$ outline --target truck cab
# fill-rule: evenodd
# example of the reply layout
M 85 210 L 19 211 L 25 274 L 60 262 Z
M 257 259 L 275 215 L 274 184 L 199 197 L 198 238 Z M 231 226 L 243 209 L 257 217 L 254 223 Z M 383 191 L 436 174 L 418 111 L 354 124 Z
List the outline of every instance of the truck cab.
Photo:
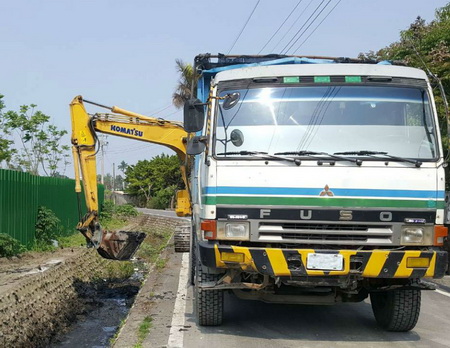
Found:
M 187 141 L 205 144 L 190 154 L 196 154 L 191 179 L 192 217 L 191 265 L 197 317 L 200 325 L 221 325 L 223 313 L 223 291 L 231 291 L 240 298 L 287 304 L 332 304 L 340 302 L 359 302 L 370 296 L 375 317 L 380 326 L 391 331 L 408 331 L 414 327 L 419 315 L 421 291 L 434 288 L 422 278 L 442 278 L 446 270 L 448 256 L 442 247 L 448 235 L 444 222 L 445 194 L 444 160 L 434 99 L 426 74 L 421 70 L 383 62 L 295 57 L 218 57 L 214 64 L 211 56 L 197 56 L 196 67 L 202 74 L 198 86 L 197 116 L 186 109 L 185 124 L 193 123 L 192 117 L 202 118 L 203 128 Z

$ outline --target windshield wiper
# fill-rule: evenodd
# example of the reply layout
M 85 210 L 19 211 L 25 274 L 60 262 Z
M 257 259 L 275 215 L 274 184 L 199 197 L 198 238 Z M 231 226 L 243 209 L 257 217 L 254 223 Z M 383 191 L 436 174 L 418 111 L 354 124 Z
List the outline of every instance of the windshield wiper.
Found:
M 217 153 L 217 155 L 244 155 L 242 156 L 249 155 L 265 155 L 269 154 L 267 152 L 251 151 L 239 151 L 237 152 L 227 152 Z
M 227 152 L 217 153 L 217 155 L 225 155 L 225 156 L 229 155 L 233 156 L 237 155 L 246 156 L 257 156 L 264 159 L 273 159 L 282 160 L 292 162 L 294 162 L 298 167 L 301 163 L 301 161 L 297 159 L 282 157 L 274 155 L 270 155 L 266 152 L 252 151 L 239 151 L 237 152 Z
M 414 160 L 402 157 L 401 157 L 390 155 L 386 152 L 374 151 L 364 150 L 359 151 L 336 152 L 335 155 L 343 155 L 364 156 L 368 156 L 374 158 L 378 158 L 375 156 L 384 156 L 390 159 L 402 162 L 412 163 L 413 164 L 417 167 L 419 168 L 422 164 L 422 162 L 418 160 Z
M 326 156 L 332 158 L 336 160 L 340 160 L 352 162 L 358 165 L 359 166 L 361 166 L 362 162 L 360 159 L 357 159 L 340 156 L 339 157 L 337 153 L 333 154 L 331 154 L 324 152 L 319 152 L 303 150 L 304 151 L 283 152 L 279 152 L 274 154 L 277 155 L 285 155 L 306 156 Z M 319 165 L 323 164 L 323 163 L 319 158 L 318 163 Z

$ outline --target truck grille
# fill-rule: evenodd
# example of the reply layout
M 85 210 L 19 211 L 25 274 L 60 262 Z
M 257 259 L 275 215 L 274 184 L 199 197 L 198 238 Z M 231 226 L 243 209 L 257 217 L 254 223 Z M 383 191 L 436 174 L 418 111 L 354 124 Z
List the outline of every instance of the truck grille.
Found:
M 393 235 L 392 226 L 369 225 L 355 224 L 320 224 L 308 223 L 304 224 L 300 223 L 279 223 L 261 222 L 258 229 L 259 235 L 259 241 L 272 242 L 285 242 L 311 244 L 319 243 L 326 244 L 370 245 L 391 244 Z

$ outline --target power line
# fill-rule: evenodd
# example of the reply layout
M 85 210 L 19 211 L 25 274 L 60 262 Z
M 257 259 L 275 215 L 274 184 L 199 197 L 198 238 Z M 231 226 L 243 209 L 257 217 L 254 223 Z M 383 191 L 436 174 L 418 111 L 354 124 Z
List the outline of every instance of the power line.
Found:
M 280 53 L 283 54 L 289 50 L 292 46 L 293 44 L 291 45 L 292 42 L 302 30 L 306 25 L 309 21 L 319 9 L 325 1 L 326 0 L 322 0 L 321 2 L 315 9 L 308 18 L 303 24 L 300 28 L 291 39 L 285 46 Z
M 273 46 L 272 52 L 275 52 L 279 44 L 284 40 L 287 35 L 292 29 L 294 26 L 306 11 L 314 0 L 310 0 L 310 1 L 308 4 L 299 15 L 286 32 L 283 36 L 274 47 Z
M 328 0 L 328 1 L 325 5 L 309 24 L 297 38 L 294 42 L 289 48 L 289 50 L 294 46 L 307 31 L 311 26 L 318 18 L 321 14 L 328 6 L 331 2 L 333 0 Z
M 340 0 L 335 4 L 335 5 L 322 20 L 308 36 L 295 50 L 293 53 L 296 53 L 302 46 L 314 33 L 318 28 L 326 19 L 333 11 L 339 4 L 342 1 Z
M 303 0 L 300 0 L 291 11 L 290 13 L 279 27 L 271 37 L 261 49 L 258 53 L 258 55 L 263 51 L 266 46 L 267 46 L 280 30 L 284 25 L 286 22 L 294 12 Z
M 227 54 L 229 54 L 234 47 L 237 42 L 239 39 L 241 35 L 245 29 L 252 16 L 260 2 L 260 0 L 258 0 L 256 4 L 251 13 L 247 19 L 243 27 L 235 40 L 233 44 L 229 50 Z
M 158 114 L 167 109 L 171 107 L 172 106 L 174 105 L 172 103 L 170 104 L 165 107 L 156 109 L 156 110 L 149 113 L 149 115 L 154 115 Z

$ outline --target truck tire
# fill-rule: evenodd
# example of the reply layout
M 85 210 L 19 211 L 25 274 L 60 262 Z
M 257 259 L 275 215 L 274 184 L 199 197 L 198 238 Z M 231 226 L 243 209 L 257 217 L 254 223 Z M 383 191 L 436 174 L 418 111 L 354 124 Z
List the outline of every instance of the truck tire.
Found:
M 421 303 L 421 290 L 391 290 L 393 291 L 373 292 L 370 294 L 371 302 L 374 315 L 377 322 L 381 327 L 389 331 L 402 332 L 408 331 L 414 328 L 417 322 L 419 316 Z
M 191 226 L 189 225 L 182 225 L 184 226 L 179 226 L 175 228 L 174 238 L 174 242 L 175 252 L 189 252 L 190 246 L 190 240 Z
M 189 273 L 189 284 L 193 286 L 195 285 L 195 276 L 197 260 L 197 254 L 196 237 L 195 232 L 192 236 L 191 243 L 190 252 Z
M 203 326 L 217 326 L 222 324 L 223 316 L 223 290 L 201 290 L 199 285 L 206 283 L 216 282 L 222 275 L 203 272 L 201 264 L 197 261 L 196 272 L 196 283 L 194 289 L 194 309 L 198 325 Z

